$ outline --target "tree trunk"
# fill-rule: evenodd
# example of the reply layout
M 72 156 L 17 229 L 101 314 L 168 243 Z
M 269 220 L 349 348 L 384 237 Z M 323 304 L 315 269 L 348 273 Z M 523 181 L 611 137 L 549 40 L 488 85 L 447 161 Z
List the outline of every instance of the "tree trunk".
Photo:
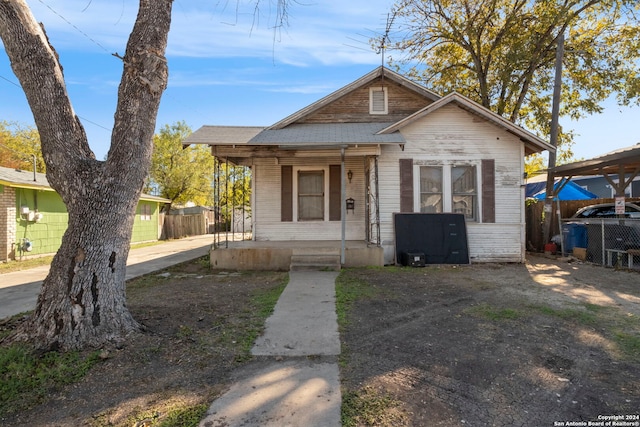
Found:
M 89 147 L 85 132 L 70 103 L 56 52 L 50 46 L 43 28 L 38 25 L 24 0 L 0 0 L 0 34 L 14 71 L 21 83 L 30 105 L 40 135 L 49 183 L 61 195 L 69 213 L 69 225 L 41 291 L 35 312 L 12 339 L 28 341 L 42 349 L 74 349 L 123 340 L 127 334 L 140 328 L 126 308 L 125 271 L 135 211 L 144 182 L 148 174 L 153 146 L 152 141 L 160 98 L 166 86 L 168 75 L 164 55 L 170 23 L 172 0 L 140 0 L 139 12 L 123 58 L 124 66 L 108 159 L 104 162 L 97 161 Z
M 139 326 L 127 310 L 125 284 L 126 264 L 135 209 L 128 197 L 119 196 L 115 191 L 97 190 L 75 198 L 77 205 L 69 209 L 69 226 L 63 238 L 62 244 L 52 263 L 50 272 L 43 284 L 35 311 L 15 338 L 36 342 L 38 347 L 46 349 L 69 349 L 89 346 L 98 348 L 107 342 L 119 343 L 131 332 L 138 330 Z

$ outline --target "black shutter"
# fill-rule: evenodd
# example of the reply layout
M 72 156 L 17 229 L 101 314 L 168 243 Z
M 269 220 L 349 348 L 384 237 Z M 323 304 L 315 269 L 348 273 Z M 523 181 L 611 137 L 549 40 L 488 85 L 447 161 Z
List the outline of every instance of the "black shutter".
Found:
M 341 220 L 341 167 L 340 165 L 330 165 L 329 176 L 329 221 L 337 221 Z
M 400 184 L 400 212 L 407 213 L 413 212 L 414 202 L 413 179 L 413 159 L 400 159 L 399 162 Z
M 482 172 L 481 170 L 482 182 L 482 222 L 487 223 L 495 223 L 495 160 L 491 159 L 484 159 L 481 164 Z
M 292 166 L 281 166 L 281 222 L 289 222 L 293 221 L 293 176 L 292 172 L 293 170 Z

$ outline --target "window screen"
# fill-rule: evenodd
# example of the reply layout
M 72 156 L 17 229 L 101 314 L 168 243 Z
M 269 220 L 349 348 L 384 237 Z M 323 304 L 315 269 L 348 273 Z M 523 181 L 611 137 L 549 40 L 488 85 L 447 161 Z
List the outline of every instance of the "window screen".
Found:
M 442 198 L 443 192 L 443 180 L 442 167 L 434 166 L 422 166 L 420 169 L 420 212 L 425 213 L 443 213 L 443 208 Z
M 311 220 L 324 220 L 324 171 L 299 171 L 298 176 L 298 221 Z
M 452 212 L 457 213 L 464 214 L 466 219 L 476 220 L 477 202 L 476 170 L 475 166 L 453 166 L 451 170 L 452 178 Z

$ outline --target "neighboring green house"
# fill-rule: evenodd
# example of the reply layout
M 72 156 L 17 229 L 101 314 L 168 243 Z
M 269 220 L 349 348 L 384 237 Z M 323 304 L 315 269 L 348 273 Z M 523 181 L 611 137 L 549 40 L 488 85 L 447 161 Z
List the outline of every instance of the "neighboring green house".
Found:
M 68 225 L 68 216 L 66 207 L 61 198 L 49 185 L 45 174 L 0 167 L 0 261 L 14 260 L 22 257 L 55 253 L 60 246 L 62 237 Z M 143 194 L 138 204 L 132 234 L 132 242 L 155 241 L 159 239 L 162 227 L 160 211 L 162 205 L 171 202 L 167 199 Z

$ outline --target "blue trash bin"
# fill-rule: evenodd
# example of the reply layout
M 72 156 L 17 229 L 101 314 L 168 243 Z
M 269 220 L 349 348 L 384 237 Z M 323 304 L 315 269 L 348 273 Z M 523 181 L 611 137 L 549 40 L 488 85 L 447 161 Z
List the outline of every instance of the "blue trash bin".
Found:
M 587 229 L 585 224 L 579 223 L 567 223 L 562 226 L 563 244 L 563 254 L 571 254 L 574 247 L 583 248 L 587 248 Z

